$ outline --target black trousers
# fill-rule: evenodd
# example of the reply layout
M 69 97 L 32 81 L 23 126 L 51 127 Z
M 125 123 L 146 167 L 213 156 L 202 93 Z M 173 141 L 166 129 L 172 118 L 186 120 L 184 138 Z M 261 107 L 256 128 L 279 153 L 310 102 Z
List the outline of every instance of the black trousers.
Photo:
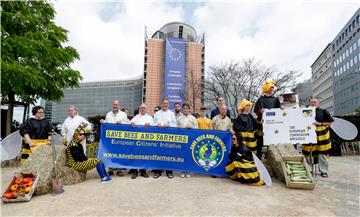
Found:
M 257 138 L 257 150 L 256 155 L 261 161 L 262 156 L 263 140 L 263 136 L 256 136 Z
M 130 169 L 129 173 L 131 174 L 135 174 L 133 173 L 137 174 L 138 172 L 138 170 L 136 169 Z M 141 174 L 146 173 L 146 170 L 145 169 L 141 169 L 139 170 Z
M 152 172 L 161 174 L 163 170 L 152 170 Z M 171 173 L 171 175 L 173 171 L 167 170 L 166 169 L 166 174 Z

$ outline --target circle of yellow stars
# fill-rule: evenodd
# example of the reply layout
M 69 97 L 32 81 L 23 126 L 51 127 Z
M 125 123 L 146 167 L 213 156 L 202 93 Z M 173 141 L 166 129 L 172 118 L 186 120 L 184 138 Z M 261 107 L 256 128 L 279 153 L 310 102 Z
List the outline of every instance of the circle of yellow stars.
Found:
M 177 48 L 171 48 L 169 52 L 169 58 L 174 61 L 176 61 L 180 60 L 182 56 L 182 52 Z

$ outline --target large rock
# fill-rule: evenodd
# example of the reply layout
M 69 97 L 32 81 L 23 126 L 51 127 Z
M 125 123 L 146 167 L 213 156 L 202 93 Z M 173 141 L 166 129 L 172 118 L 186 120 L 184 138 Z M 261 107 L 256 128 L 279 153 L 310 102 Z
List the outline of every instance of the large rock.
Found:
M 281 163 L 282 161 L 282 156 L 291 155 L 300 155 L 297 150 L 296 150 L 292 144 L 278 144 L 276 145 L 271 145 L 268 147 L 267 156 L 267 162 L 270 166 L 275 177 L 279 179 L 280 181 L 285 182 L 285 180 Z
M 20 172 L 31 172 L 36 171 L 39 173 L 40 177 L 39 181 L 36 187 L 34 194 L 39 195 L 48 193 L 52 191 L 52 186 L 51 181 L 54 176 L 53 165 L 53 161 L 52 150 L 51 146 L 44 145 L 37 148 L 29 157 L 24 164 L 20 169 Z M 56 155 L 57 163 L 56 170 L 58 175 L 62 180 L 64 185 L 69 185 L 78 183 L 84 181 L 86 177 L 86 173 L 80 172 L 66 166 L 66 160 L 65 147 L 61 146 L 56 146 Z

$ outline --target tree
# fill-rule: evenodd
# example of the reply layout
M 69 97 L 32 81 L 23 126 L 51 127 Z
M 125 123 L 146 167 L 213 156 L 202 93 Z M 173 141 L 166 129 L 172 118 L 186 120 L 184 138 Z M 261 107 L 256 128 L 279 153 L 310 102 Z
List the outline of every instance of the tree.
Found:
M 203 83 L 201 79 L 195 79 L 194 72 L 194 70 L 192 70 L 187 74 L 186 81 L 187 79 L 186 84 L 187 82 L 188 86 L 186 86 L 185 100 L 192 106 L 193 112 L 195 112 L 200 109 L 200 105 L 204 102 L 202 102 L 203 96 Z
M 29 104 L 34 104 L 40 97 L 46 100 L 59 101 L 63 96 L 63 88 L 72 87 L 79 87 L 79 83 L 82 78 L 79 71 L 71 69 L 70 65 L 74 60 L 79 59 L 79 55 L 75 48 L 63 44 L 68 41 L 67 35 L 68 31 L 54 23 L 55 10 L 51 4 L 45 1 L 1 1 L 1 6 L 2 10 L 1 17 L 1 48 L 2 52 L 1 67 L 1 89 L 2 99 L 9 102 L 7 120 L 7 128 L 6 135 L 10 134 L 10 129 L 13 112 L 13 103 L 16 99 Z
M 359 107 L 355 109 L 355 114 L 356 116 L 360 116 L 360 107 Z
M 299 77 L 299 73 L 295 71 L 285 72 L 276 72 L 273 68 L 263 65 L 260 61 L 256 61 L 253 59 L 245 59 L 240 62 L 232 62 L 216 66 L 214 65 L 209 67 L 205 82 L 205 100 L 211 102 L 215 105 L 214 97 L 219 96 L 223 96 L 231 112 L 233 117 L 236 117 L 238 113 L 237 107 L 244 98 L 254 102 L 260 95 L 261 87 L 265 80 L 273 77 L 276 82 L 278 92 L 283 90 L 284 88 L 288 88 L 294 86 L 297 77 Z

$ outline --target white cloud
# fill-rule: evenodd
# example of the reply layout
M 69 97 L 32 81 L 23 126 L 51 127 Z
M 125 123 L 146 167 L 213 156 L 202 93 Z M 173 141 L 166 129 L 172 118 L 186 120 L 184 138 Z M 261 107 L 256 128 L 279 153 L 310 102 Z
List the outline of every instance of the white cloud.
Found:
M 350 18 L 359 6 L 359 4 L 354 2 L 350 3 L 322 2 L 315 3 L 303 2 L 290 3 L 282 2 L 278 2 L 266 3 L 262 2 L 252 3 L 243 2 L 237 3 L 233 2 L 229 3 L 210 2 L 195 10 L 194 14 L 196 22 L 194 26 L 206 33 L 207 37 L 206 39 L 207 65 L 215 64 L 232 60 L 240 60 L 245 57 L 253 57 L 262 61 L 269 66 L 275 65 L 280 71 L 297 70 L 303 73 L 302 79 L 309 78 L 311 74 L 310 66 L 325 47 L 336 35 Z
M 304 73 L 303 79 L 310 77 L 311 71 L 310 66 L 319 54 L 341 29 L 360 5 L 356 2 L 341 3 L 322 1 L 315 3 L 308 1 L 302 1 L 294 3 L 278 2 L 272 2 L 268 3 L 263 1 L 253 3 L 249 1 L 233 2 L 207 2 L 200 4 L 194 4 L 195 8 L 192 14 L 185 10 L 182 3 L 150 2 L 129 1 L 115 2 L 59 2 L 54 2 L 57 13 L 56 22 L 60 25 L 69 30 L 69 44 L 77 49 L 81 59 L 72 66 L 81 72 L 85 81 L 106 80 L 117 80 L 137 76 L 143 74 L 144 36 L 144 27 L 147 26 L 149 31 L 153 33 L 167 23 L 174 21 L 184 21 L 194 26 L 198 34 L 205 32 L 206 36 L 206 66 L 234 60 L 236 61 L 246 57 L 253 57 L 264 62 L 268 66 L 276 65 L 280 71 L 298 70 Z
M 158 3 L 144 3 L 140 4 L 135 2 L 122 2 L 118 4 L 112 4 L 112 6 L 120 8 L 108 12 L 118 11 L 118 13 L 112 15 L 110 19 L 105 22 L 100 15 L 106 13 L 108 3 L 98 2 L 55 2 L 55 8 L 57 12 L 56 23 L 62 26 L 69 31 L 69 44 L 77 49 L 80 55 L 80 60 L 73 63 L 73 68 L 79 70 L 84 78 L 84 81 L 107 80 L 117 80 L 137 76 L 143 74 L 144 36 L 145 25 L 154 31 L 166 23 L 175 20 L 183 20 L 184 12 L 182 8 L 178 6 L 172 7 L 166 4 Z

